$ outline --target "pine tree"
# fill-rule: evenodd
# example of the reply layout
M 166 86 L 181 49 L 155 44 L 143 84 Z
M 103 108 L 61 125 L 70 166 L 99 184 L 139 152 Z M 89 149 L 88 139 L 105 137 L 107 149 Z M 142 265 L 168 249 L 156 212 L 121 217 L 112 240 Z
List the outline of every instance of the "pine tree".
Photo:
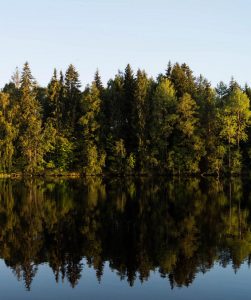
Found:
M 166 77 L 166 78 L 170 79 L 171 74 L 172 70 L 172 65 L 170 60 L 169 60 L 166 71 L 166 75 L 165 73 Z
M 214 90 L 208 81 L 201 75 L 196 79 L 191 69 L 185 64 L 181 65 L 177 63 L 173 65 L 169 62 L 165 73 L 158 76 L 156 80 L 147 77 L 146 73 L 139 69 L 135 77 L 131 66 L 127 65 L 124 72 L 119 72 L 104 87 L 98 69 L 95 74 L 93 83 L 82 92 L 78 73 L 73 65 L 69 66 L 64 77 L 61 71 L 59 77 L 55 69 L 47 88 L 38 86 L 31 73 L 28 62 L 24 64 L 21 79 L 17 68 L 9 83 L 5 85 L 0 94 L 0 172 L 23 171 L 29 173 L 44 172 L 44 168 L 58 172 L 80 169 L 86 174 L 99 174 L 108 170 L 121 175 L 154 171 L 162 173 L 187 174 L 201 173 L 219 175 L 226 171 L 230 174 L 248 171 L 250 164 L 250 108 L 251 90 L 246 84 L 243 90 L 233 78 L 227 86 L 221 81 Z
M 102 124 L 100 132 L 100 144 L 101 142 L 103 148 L 106 148 L 106 138 L 109 133 L 110 129 L 109 131 L 109 102 L 107 98 L 107 95 L 106 90 L 103 85 L 101 77 L 98 70 L 95 73 L 94 78 L 94 82 L 99 92 L 99 97 L 101 102 L 100 107 L 100 124 Z
M 228 89 L 227 85 L 223 82 L 222 81 L 218 83 L 216 87 L 216 92 L 218 96 L 220 99 L 224 99 L 228 94 Z
M 100 132 L 101 128 L 100 121 L 101 117 L 100 115 L 101 111 L 100 110 L 101 106 L 100 93 L 97 87 L 95 81 L 84 93 L 82 104 L 83 116 L 81 117 L 79 122 L 82 128 L 83 144 L 82 148 L 83 158 L 83 172 L 88 175 L 101 174 L 105 163 L 105 154 L 101 147 L 100 142 Z
M 179 65 L 177 62 L 172 68 L 170 76 L 170 79 L 173 84 L 176 91 L 176 94 L 178 98 L 182 97 L 185 93 L 189 93 L 192 97 L 195 97 L 196 88 L 195 83 L 195 78 L 190 68 L 185 64 Z
M 36 83 L 31 73 L 30 68 L 28 63 L 26 62 L 23 69 L 21 80 L 21 92 L 19 118 L 19 144 L 21 156 L 19 158 L 19 164 L 26 172 L 33 173 L 39 170 L 43 162 L 43 155 L 44 153 L 42 135 L 42 129 L 41 108 L 36 98 Z
M 65 104 L 64 113 L 63 117 L 67 125 L 69 133 L 73 133 L 76 128 L 77 120 L 79 119 L 80 115 L 79 113 L 80 109 L 80 105 L 81 93 L 80 88 L 81 86 L 79 78 L 79 75 L 74 66 L 71 64 L 68 68 L 65 75 Z
M 125 142 L 125 146 L 127 150 L 129 153 L 133 152 L 135 145 L 136 138 L 134 132 L 132 122 L 133 124 L 133 108 L 135 104 L 134 101 L 135 101 L 134 97 L 135 93 L 135 78 L 131 66 L 128 64 L 125 69 L 124 76 L 124 82 L 123 86 L 124 90 L 124 100 L 122 108 L 123 110 L 123 128 L 122 130 L 123 134 L 123 138 Z
M 147 152 L 147 120 L 149 112 L 149 103 L 151 83 L 146 74 L 145 71 L 138 70 L 135 85 L 135 89 L 134 100 L 135 98 L 132 114 L 132 125 L 136 140 L 135 143 L 134 153 L 136 153 L 136 157 L 137 165 L 139 172 L 144 172 L 144 168 L 146 164 Z
M 47 117 L 49 117 L 57 131 L 57 132 L 61 131 L 62 123 L 63 100 L 61 92 L 62 88 L 62 84 L 60 80 L 58 79 L 57 75 L 57 71 L 58 70 L 54 69 L 53 77 L 48 85 L 47 90 L 47 99 L 48 113 Z
M 124 117 L 124 100 L 123 75 L 119 72 L 112 81 L 111 79 L 108 83 L 107 92 L 107 98 L 105 110 L 104 112 L 108 121 L 108 126 L 110 130 L 114 140 L 118 140 L 125 137 L 123 132 L 124 130 L 125 115 Z
M 96 86 L 99 91 L 100 95 L 100 97 L 102 97 L 102 93 L 104 93 L 104 89 L 100 74 L 99 75 L 99 71 L 98 69 L 95 73 L 94 77 L 94 81 Z

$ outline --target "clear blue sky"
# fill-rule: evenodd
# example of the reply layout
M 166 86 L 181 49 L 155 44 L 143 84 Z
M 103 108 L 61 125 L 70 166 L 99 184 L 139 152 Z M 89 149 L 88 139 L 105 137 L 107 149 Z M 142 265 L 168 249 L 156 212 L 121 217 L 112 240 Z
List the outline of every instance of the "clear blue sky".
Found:
M 188 63 L 194 71 L 195 75 L 204 74 L 214 85 L 221 79 L 228 82 L 232 75 L 243 84 L 247 82 L 251 85 L 251 40 L 250 36 L 251 26 L 251 0 L 117 0 L 7 0 L 1 2 L 0 33 L 0 88 L 9 79 L 16 66 L 22 67 L 24 61 L 29 61 L 34 76 L 41 85 L 47 84 L 55 67 L 64 71 L 71 62 L 75 65 L 81 76 L 83 87 L 91 81 L 96 68 L 99 68 L 102 77 L 105 82 L 129 62 L 135 70 L 139 67 L 145 69 L 149 75 L 155 76 L 165 70 L 168 60 Z

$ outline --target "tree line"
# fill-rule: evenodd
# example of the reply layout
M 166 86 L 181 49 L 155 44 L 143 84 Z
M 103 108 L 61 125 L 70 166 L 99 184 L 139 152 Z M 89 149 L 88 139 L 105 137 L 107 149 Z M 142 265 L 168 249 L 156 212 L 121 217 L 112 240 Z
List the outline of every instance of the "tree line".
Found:
M 232 175 L 248 173 L 251 153 L 250 136 L 250 110 L 251 88 L 247 85 L 241 87 L 233 78 L 228 85 L 221 82 L 214 88 L 208 80 L 201 75 L 197 79 L 187 64 L 169 63 L 166 71 L 155 79 L 148 76 L 144 70 L 137 70 L 136 75 L 128 64 L 124 71 L 120 71 L 104 86 L 97 70 L 92 83 L 82 91 L 78 72 L 71 64 L 64 74 L 55 70 L 47 87 L 39 86 L 32 75 L 29 64 L 25 62 L 22 72 L 15 71 L 10 82 L 5 85 L 0 93 L 0 173 L 20 172 L 30 174 L 64 174 L 68 172 L 77 172 L 84 175 L 114 174 L 119 175 L 151 174 L 182 175 L 190 176 L 197 174 L 220 176 L 224 174 Z

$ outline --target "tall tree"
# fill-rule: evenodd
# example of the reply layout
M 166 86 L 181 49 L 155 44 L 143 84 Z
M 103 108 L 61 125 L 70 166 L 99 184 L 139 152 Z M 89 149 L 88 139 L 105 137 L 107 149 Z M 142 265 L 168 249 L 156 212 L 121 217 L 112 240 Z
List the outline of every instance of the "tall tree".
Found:
M 15 145 L 14 143 L 18 132 L 13 121 L 15 117 L 15 111 L 10 105 L 10 99 L 9 94 L 4 93 L 0 93 L 0 172 L 11 172 L 12 170 L 14 153 L 15 151 Z
M 48 113 L 47 117 L 49 117 L 57 131 L 57 132 L 61 131 L 62 124 L 63 120 L 62 121 L 63 105 L 62 89 L 64 88 L 61 80 L 59 80 L 57 75 L 57 71 L 58 70 L 54 69 L 54 72 L 50 82 L 49 83 L 47 89 L 47 99 Z
M 204 146 L 199 134 L 198 129 L 199 125 L 198 112 L 198 108 L 196 103 L 188 93 L 185 93 L 180 99 L 177 108 L 178 120 L 176 128 L 174 145 L 172 153 L 170 151 L 169 163 L 170 169 L 179 174 L 183 173 L 192 174 L 199 172 L 199 165 L 201 158 L 204 154 Z
M 220 136 L 227 142 L 228 146 L 228 168 L 229 172 L 239 172 L 241 167 L 240 152 L 240 141 L 246 141 L 248 137 L 247 134 L 247 126 L 248 126 L 251 114 L 249 109 L 250 105 L 250 101 L 247 95 L 236 86 L 231 90 L 230 88 L 230 93 L 223 106 L 221 110 L 219 110 L 219 118 L 221 122 L 221 129 Z M 238 150 L 232 158 L 232 149 L 233 151 L 236 145 Z M 238 167 L 234 168 L 234 165 Z
M 196 101 L 199 109 L 198 113 L 200 127 L 199 129 L 201 137 L 207 137 L 204 140 L 205 151 L 206 151 L 205 155 L 202 159 L 200 166 L 202 173 L 217 174 L 218 177 L 223 168 L 223 162 L 225 154 L 225 148 L 224 144 L 221 139 L 219 139 L 219 121 L 217 117 L 217 113 L 219 108 L 219 101 L 217 101 L 217 96 L 215 90 L 211 88 L 210 83 L 204 78 L 201 75 L 197 83 Z
M 181 65 L 177 63 L 172 67 L 171 73 L 169 70 L 170 74 L 170 79 L 173 84 L 176 91 L 176 94 L 178 98 L 182 97 L 185 93 L 189 93 L 192 97 L 195 97 L 196 88 L 195 81 L 195 76 L 194 78 L 193 73 L 191 70 L 188 65 L 184 64 Z
M 48 145 L 48 140 L 44 138 L 44 135 L 42 127 L 41 108 L 39 103 L 36 98 L 36 83 L 33 77 L 28 63 L 26 62 L 23 69 L 21 80 L 21 95 L 19 109 L 19 143 L 20 151 L 21 155 L 18 160 L 19 167 L 26 172 L 31 173 L 37 172 L 42 169 L 44 152 L 46 152 Z
M 88 87 L 84 93 L 82 103 L 83 116 L 81 117 L 79 122 L 82 128 L 82 135 L 83 143 L 82 142 L 83 163 L 82 164 L 84 173 L 88 175 L 101 174 L 105 163 L 105 154 L 103 149 L 101 148 L 100 139 L 101 123 L 100 125 L 101 115 L 101 110 L 100 112 L 101 105 L 100 94 L 99 90 L 94 81 L 90 87 Z
M 124 90 L 123 116 L 123 138 L 125 142 L 125 146 L 128 152 L 133 152 L 133 148 L 135 147 L 135 142 L 136 138 L 134 132 L 132 122 L 133 124 L 133 108 L 135 104 L 134 101 L 135 101 L 134 97 L 135 93 L 135 78 L 131 66 L 128 64 L 125 69 L 124 74 L 124 82 L 123 86 Z
M 151 159 L 152 163 L 158 166 L 160 171 L 166 170 L 167 166 L 168 149 L 169 149 L 171 141 L 171 136 L 173 132 L 175 124 L 177 120 L 177 102 L 176 93 L 172 83 L 169 79 L 164 78 L 160 82 L 156 88 L 152 101 L 152 113 L 151 131 Z
M 78 120 L 80 116 L 79 114 L 80 108 L 81 93 L 80 88 L 81 86 L 79 78 L 79 75 L 74 66 L 71 64 L 68 68 L 65 75 L 65 108 L 63 117 L 67 124 L 69 132 L 74 132 Z
M 124 137 L 123 133 L 125 117 L 124 114 L 124 100 L 123 75 L 120 73 L 118 73 L 113 80 L 109 80 L 107 90 L 107 98 L 106 105 L 104 113 L 106 114 L 106 118 L 108 121 L 108 126 L 111 132 L 114 139 L 119 139 Z
M 147 141 L 148 137 L 147 130 L 147 122 L 149 111 L 149 102 L 151 85 L 151 81 L 149 80 L 145 71 L 138 70 L 135 85 L 134 104 L 132 114 L 132 127 L 136 138 L 135 143 L 134 153 L 136 153 L 136 158 L 138 170 L 139 172 L 143 172 L 146 164 L 147 152 Z
M 99 91 L 101 97 L 103 92 L 104 92 L 104 88 L 101 77 L 99 71 L 100 70 L 96 70 L 95 74 L 94 75 L 94 81 L 97 88 Z

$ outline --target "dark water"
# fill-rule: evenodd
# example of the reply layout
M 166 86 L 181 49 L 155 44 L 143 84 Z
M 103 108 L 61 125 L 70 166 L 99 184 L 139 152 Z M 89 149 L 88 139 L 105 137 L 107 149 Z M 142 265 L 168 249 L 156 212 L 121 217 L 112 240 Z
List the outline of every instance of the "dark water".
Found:
M 248 299 L 251 292 L 251 213 L 251 182 L 235 179 L 231 181 L 203 180 L 194 179 L 179 181 L 169 181 L 162 178 L 155 179 L 105 180 L 98 178 L 90 178 L 86 180 L 43 180 L 39 179 L 27 180 L 0 180 L 0 290 L 2 299 L 184 299 Z

